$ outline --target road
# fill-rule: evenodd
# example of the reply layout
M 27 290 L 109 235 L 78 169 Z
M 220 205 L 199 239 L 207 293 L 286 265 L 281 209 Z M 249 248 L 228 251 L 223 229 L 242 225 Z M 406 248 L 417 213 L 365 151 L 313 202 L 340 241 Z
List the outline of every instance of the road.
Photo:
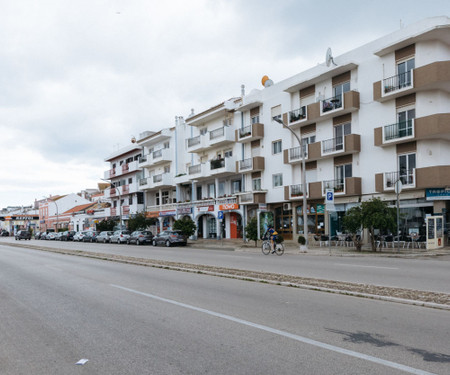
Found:
M 178 247 L 172 248 L 128 245 L 79 243 L 52 241 L 37 241 L 33 240 L 20 243 L 54 247 L 91 251 L 103 253 L 124 255 L 170 261 L 209 265 L 258 271 L 272 272 L 299 276 L 368 284 L 450 293 L 450 259 L 434 258 L 421 258 L 413 259 L 378 257 L 358 257 L 314 256 L 295 254 L 286 254 L 281 257 L 271 256 L 263 256 L 260 251 L 246 252 L 225 251 Z M 15 242 L 12 238 L 8 242 Z
M 257 283 L 124 264 L 13 247 L 0 246 L 0 330 L 2 337 L 0 344 L 1 373 L 5 375 L 30 374 L 238 374 L 424 374 L 447 374 L 450 361 L 449 342 L 450 333 L 449 312 L 445 311 Z M 83 365 L 75 365 L 81 358 L 89 361 Z

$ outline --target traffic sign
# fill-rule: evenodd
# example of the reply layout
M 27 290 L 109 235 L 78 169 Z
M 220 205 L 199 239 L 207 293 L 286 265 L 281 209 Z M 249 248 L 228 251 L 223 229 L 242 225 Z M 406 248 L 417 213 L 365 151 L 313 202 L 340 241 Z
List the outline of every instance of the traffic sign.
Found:
M 221 220 L 223 219 L 223 211 L 218 211 L 218 219 Z
M 326 189 L 326 204 L 334 204 L 334 190 L 332 189 Z

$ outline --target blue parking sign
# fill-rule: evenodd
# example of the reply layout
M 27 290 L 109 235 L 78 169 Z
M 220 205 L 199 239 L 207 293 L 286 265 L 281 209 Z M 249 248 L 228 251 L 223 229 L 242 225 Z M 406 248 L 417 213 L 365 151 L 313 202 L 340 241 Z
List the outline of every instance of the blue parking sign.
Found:
M 223 219 L 223 211 L 218 211 L 218 219 L 221 220 Z
M 334 203 L 334 191 L 331 189 L 327 189 L 326 192 L 326 202 L 327 204 Z

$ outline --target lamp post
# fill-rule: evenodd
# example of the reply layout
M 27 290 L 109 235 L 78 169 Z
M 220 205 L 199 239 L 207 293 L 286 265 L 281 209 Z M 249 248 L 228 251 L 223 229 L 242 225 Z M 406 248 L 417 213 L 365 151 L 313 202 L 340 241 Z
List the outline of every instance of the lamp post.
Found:
M 307 211 L 306 183 L 306 181 L 305 157 L 302 142 L 299 137 L 290 127 L 286 125 L 280 117 L 273 117 L 273 120 L 281 124 L 283 127 L 291 132 L 299 143 L 301 155 L 302 165 L 302 175 L 303 197 L 303 228 L 304 226 L 303 233 L 306 241 L 305 248 L 308 249 L 308 243 L 309 245 L 308 236 Z

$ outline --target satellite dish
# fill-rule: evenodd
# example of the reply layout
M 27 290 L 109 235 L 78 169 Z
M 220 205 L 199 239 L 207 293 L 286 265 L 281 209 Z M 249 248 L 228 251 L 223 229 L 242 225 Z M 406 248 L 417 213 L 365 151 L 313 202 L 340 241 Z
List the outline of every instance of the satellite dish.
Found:
M 331 64 L 332 62 L 336 67 L 337 65 L 334 61 L 332 54 L 332 53 L 330 46 L 327 50 L 326 55 L 326 64 L 328 68 Z

